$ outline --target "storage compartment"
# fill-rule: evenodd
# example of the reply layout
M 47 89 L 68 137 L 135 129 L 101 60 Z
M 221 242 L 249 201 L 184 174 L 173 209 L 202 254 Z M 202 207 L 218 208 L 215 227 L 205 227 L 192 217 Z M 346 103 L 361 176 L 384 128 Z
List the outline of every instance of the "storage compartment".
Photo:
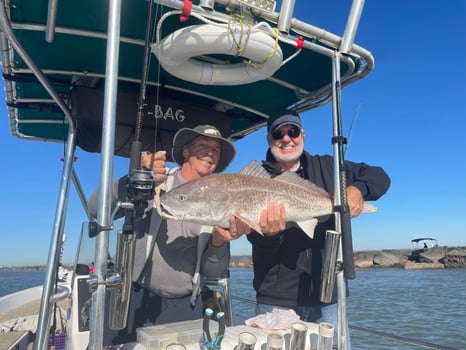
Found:
M 153 350 L 164 350 L 166 346 L 173 343 L 186 345 L 189 344 L 196 344 L 203 343 L 202 334 L 202 319 L 199 320 L 187 321 L 156 326 L 144 327 L 137 329 L 137 342 L 145 347 L 145 348 Z M 214 321 L 210 321 L 210 332 L 213 340 L 218 331 L 218 323 Z

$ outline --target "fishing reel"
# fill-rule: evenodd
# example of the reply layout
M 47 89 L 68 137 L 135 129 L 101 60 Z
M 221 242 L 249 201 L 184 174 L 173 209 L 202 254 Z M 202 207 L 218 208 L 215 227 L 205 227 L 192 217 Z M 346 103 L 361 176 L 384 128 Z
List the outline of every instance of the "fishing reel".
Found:
M 128 196 L 131 201 L 134 205 L 135 218 L 141 218 L 147 205 L 147 201 L 148 201 L 154 198 L 154 192 L 155 186 L 154 175 L 152 171 L 147 169 L 133 169 L 131 172 L 131 176 L 129 176 L 127 182 Z

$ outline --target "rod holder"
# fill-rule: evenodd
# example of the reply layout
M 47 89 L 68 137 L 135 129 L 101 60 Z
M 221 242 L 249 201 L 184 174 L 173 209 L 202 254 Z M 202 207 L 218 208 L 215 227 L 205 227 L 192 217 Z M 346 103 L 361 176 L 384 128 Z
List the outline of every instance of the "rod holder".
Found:
M 326 235 L 322 266 L 323 266 L 322 272 L 321 295 L 320 300 L 325 303 L 330 303 L 332 300 L 336 274 L 337 268 L 337 261 L 338 249 L 340 241 L 341 234 L 339 232 L 332 230 L 327 230 Z
M 126 327 L 132 283 L 132 269 L 135 253 L 135 234 L 126 234 L 119 230 L 117 240 L 117 245 L 115 259 L 115 269 L 118 275 L 121 276 L 121 284 L 119 288 L 111 289 L 110 307 L 109 311 L 110 315 L 109 320 L 109 327 L 114 330 L 122 329 Z

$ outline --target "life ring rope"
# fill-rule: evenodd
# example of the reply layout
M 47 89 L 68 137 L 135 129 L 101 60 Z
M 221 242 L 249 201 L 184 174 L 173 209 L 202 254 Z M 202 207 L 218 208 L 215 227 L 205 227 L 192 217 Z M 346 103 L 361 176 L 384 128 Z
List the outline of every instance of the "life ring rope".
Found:
M 247 32 L 247 36 L 245 40 L 246 44 L 249 40 L 250 35 L 251 27 L 244 23 L 243 18 L 242 16 L 234 15 L 229 19 L 228 24 L 228 29 L 232 38 L 232 39 L 236 46 L 237 55 L 240 55 L 243 50 L 244 50 L 245 46 L 245 44 L 243 44 L 243 38 L 244 30 L 243 30 L 245 26 L 248 28 Z M 239 39 L 236 39 L 234 32 L 233 23 L 239 23 L 241 28 L 240 33 Z
M 247 29 L 247 36 L 245 40 L 246 45 L 249 40 L 250 34 L 253 29 L 262 26 L 266 25 L 269 31 L 273 32 L 275 40 L 275 45 L 273 49 L 268 56 L 261 62 L 257 62 L 250 60 L 244 60 L 244 64 L 245 63 L 257 69 L 261 69 L 268 62 L 274 57 L 277 52 L 279 45 L 279 35 L 278 28 L 271 28 L 269 25 L 262 22 L 252 27 L 246 24 L 243 20 L 243 16 L 234 15 L 229 18 L 228 24 L 228 28 L 231 35 L 232 39 L 235 43 L 237 50 L 237 55 L 241 54 L 245 47 L 242 43 L 243 35 L 243 28 L 246 27 Z M 237 23 L 240 25 L 241 29 L 239 40 L 236 39 L 232 25 L 233 23 Z
M 259 69 L 261 68 L 268 62 L 273 58 L 277 51 L 279 46 L 278 41 L 279 36 L 278 32 L 278 28 L 275 28 L 274 31 L 276 31 L 275 41 L 275 45 L 273 50 L 266 59 L 261 62 L 250 62 L 249 64 L 253 65 L 254 67 Z M 280 68 L 282 65 L 283 64 L 280 64 Z

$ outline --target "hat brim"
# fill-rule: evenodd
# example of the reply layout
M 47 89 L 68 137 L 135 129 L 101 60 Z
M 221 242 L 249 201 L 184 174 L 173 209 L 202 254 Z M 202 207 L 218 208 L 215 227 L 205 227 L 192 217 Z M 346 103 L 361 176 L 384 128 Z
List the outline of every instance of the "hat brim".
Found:
M 236 151 L 234 146 L 231 142 L 224 138 L 218 136 L 208 135 L 201 133 L 189 128 L 182 128 L 175 134 L 173 142 L 172 155 L 173 160 L 182 167 L 184 161 L 183 152 L 183 147 L 191 143 L 196 137 L 201 136 L 218 139 L 221 143 L 221 152 L 218 164 L 214 172 L 215 173 L 219 173 L 225 170 L 233 160 L 236 154 Z
M 292 125 L 298 127 L 300 129 L 302 129 L 302 124 L 297 122 L 289 121 L 285 121 L 287 122 L 283 122 L 277 125 L 269 131 L 272 133 L 276 131 L 281 127 L 285 125 Z

